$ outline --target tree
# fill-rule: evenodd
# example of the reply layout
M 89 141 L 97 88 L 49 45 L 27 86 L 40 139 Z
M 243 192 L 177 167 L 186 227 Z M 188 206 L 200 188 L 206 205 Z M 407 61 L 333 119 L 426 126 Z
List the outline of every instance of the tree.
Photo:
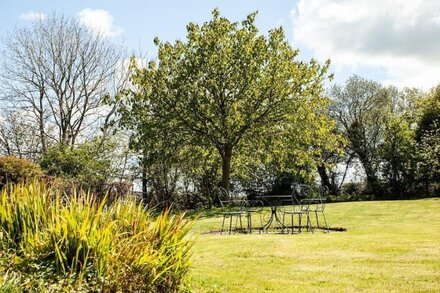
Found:
M 431 90 L 431 91 L 423 95 L 419 95 L 419 97 L 416 101 L 415 106 L 417 114 L 415 114 L 417 123 L 416 137 L 419 142 L 426 132 L 435 131 L 438 127 L 438 122 L 440 119 L 440 85 Z
M 341 188 L 345 181 L 348 169 L 351 165 L 352 160 L 352 156 L 343 151 L 346 145 L 346 140 L 340 133 L 334 133 L 337 142 L 339 140 L 340 148 L 334 148 L 329 151 L 323 151 L 322 153 L 320 162 L 317 167 L 317 171 L 320 177 L 321 185 L 327 187 L 330 194 L 336 196 L 340 194 Z M 338 167 L 345 164 L 345 168 L 342 170 L 338 170 Z
M 158 63 L 152 62 L 145 68 L 133 64 L 131 80 L 135 88 L 127 94 L 125 114 L 140 118 L 132 123 L 139 133 L 151 133 L 151 129 L 160 129 L 182 143 L 215 148 L 221 160 L 222 172 L 221 186 L 229 190 L 232 159 L 238 153 L 268 158 L 267 154 L 271 154 L 272 161 L 281 161 L 286 162 L 293 157 L 297 163 L 304 163 L 313 157 L 313 144 L 309 143 L 321 139 L 334 124 L 321 122 L 328 121 L 324 110 L 328 100 L 321 96 L 323 91 L 322 83 L 327 77 L 328 62 L 322 67 L 316 61 L 304 62 L 297 61 L 298 50 L 293 49 L 285 38 L 282 28 L 270 30 L 267 35 L 259 35 L 258 30 L 254 23 L 256 13 L 251 13 L 242 23 L 232 22 L 221 16 L 218 10 L 214 10 L 212 20 L 201 25 L 190 23 L 187 27 L 187 36 L 185 41 L 177 41 L 173 44 L 154 40 L 158 47 Z M 306 152 L 294 154 L 295 146 L 301 146 Z M 144 121 L 154 123 L 153 127 Z
M 440 174 L 439 170 L 440 162 L 440 86 L 437 86 L 428 93 L 420 97 L 417 103 L 418 110 L 416 135 L 418 155 L 420 160 L 419 165 L 419 174 L 424 184 L 426 194 L 429 194 L 429 187 L 431 183 L 438 183 L 440 180 Z
M 34 133 L 38 133 L 38 127 L 28 119 L 27 111 L 14 110 L 12 111 L 5 111 L 0 114 L 0 155 L 13 156 L 29 159 L 35 159 L 41 148 L 40 141 Z
M 383 140 L 384 129 L 386 120 L 386 115 L 389 111 L 392 99 L 397 94 L 393 88 L 384 88 L 378 83 L 364 79 L 358 76 L 352 76 L 346 82 L 344 86 L 334 86 L 331 91 L 331 95 L 334 101 L 331 110 L 331 114 L 338 122 L 339 126 L 346 136 L 349 142 L 347 151 L 356 157 L 360 162 L 365 172 L 368 186 L 370 191 L 376 196 L 380 196 L 381 190 L 378 174 L 380 163 L 379 147 Z
M 417 156 L 414 130 L 411 127 L 411 121 L 401 112 L 387 114 L 385 125 L 383 143 L 379 146 L 379 151 L 381 158 L 381 173 L 389 188 L 386 192 L 393 196 L 399 196 L 401 199 L 404 194 L 414 190 L 416 179 L 416 170 Z
M 103 106 L 103 100 L 106 95 L 113 94 L 111 86 L 113 80 L 116 75 L 122 54 L 122 50 L 108 41 L 102 36 L 81 25 L 77 20 L 62 16 L 53 15 L 46 18 L 37 20 L 29 27 L 18 28 L 6 38 L 0 71 L 1 86 L 3 90 L 3 107 L 8 108 L 20 109 L 28 114 L 33 124 L 37 126 L 41 149 L 44 154 L 52 142 L 72 146 L 76 144 L 81 135 L 85 136 L 91 134 L 104 123 L 109 121 L 105 117 L 115 112 Z M 48 132 L 50 128 L 55 128 L 55 133 Z

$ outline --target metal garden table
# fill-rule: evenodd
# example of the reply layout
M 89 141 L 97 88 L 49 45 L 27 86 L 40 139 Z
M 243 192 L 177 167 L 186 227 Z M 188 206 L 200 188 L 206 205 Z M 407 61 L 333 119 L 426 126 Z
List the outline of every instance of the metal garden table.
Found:
M 292 204 L 292 195 L 258 195 L 260 196 L 256 196 L 256 198 L 263 201 L 269 205 L 270 205 L 270 211 L 269 218 L 266 223 L 262 225 L 261 230 L 268 230 L 268 229 L 275 219 L 275 221 L 282 229 L 284 226 L 282 220 L 278 217 L 277 212 L 277 207 L 289 203 L 287 204 Z

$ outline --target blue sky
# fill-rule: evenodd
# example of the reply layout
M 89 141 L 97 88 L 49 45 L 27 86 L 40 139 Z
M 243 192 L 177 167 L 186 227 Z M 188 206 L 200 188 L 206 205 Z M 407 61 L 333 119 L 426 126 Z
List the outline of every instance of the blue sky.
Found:
M 289 14 L 293 6 L 292 1 L 277 1 L 276 6 L 268 1 L 238 1 L 234 0 L 220 1 L 143 1 L 137 0 L 115 1 L 27 1 L 21 0 L 2 5 L 0 21 L 1 35 L 15 26 L 24 24 L 28 21 L 20 18 L 23 13 L 33 12 L 50 13 L 54 11 L 76 16 L 83 10 L 87 8 L 94 10 L 99 9 L 108 11 L 113 16 L 113 24 L 122 28 L 126 47 L 136 49 L 141 45 L 144 50 L 150 51 L 155 50 L 152 40 L 157 36 L 164 40 L 173 40 L 184 37 L 186 25 L 190 22 L 202 22 L 210 19 L 212 8 L 220 7 L 222 14 L 233 20 L 239 20 L 244 19 L 246 15 L 254 11 L 259 10 L 258 25 L 262 32 L 282 24 L 290 33 L 292 25 Z
M 200 23 L 210 19 L 212 9 L 218 7 L 223 15 L 233 20 L 242 20 L 251 12 L 258 10 L 257 25 L 263 33 L 274 27 L 283 26 L 287 37 L 293 46 L 300 49 L 302 59 L 316 58 L 321 61 L 330 58 L 336 82 L 343 82 L 349 75 L 355 73 L 388 84 L 394 84 L 398 86 L 414 86 L 428 89 L 439 82 L 440 66 L 440 1 L 434 0 L 305 0 L 289 1 L 285 0 L 269 1 L 258 0 L 188 1 L 143 1 L 137 0 L 115 1 L 64 1 L 60 0 L 8 1 L 3 0 L 0 12 L 0 36 L 3 37 L 15 27 L 29 24 L 31 19 L 39 15 L 57 12 L 80 18 L 92 26 L 97 26 L 107 33 L 108 37 L 116 41 L 123 40 L 124 44 L 129 50 L 146 52 L 148 58 L 154 58 L 156 50 L 152 40 L 157 36 L 162 40 L 170 41 L 185 37 L 185 27 L 190 22 Z

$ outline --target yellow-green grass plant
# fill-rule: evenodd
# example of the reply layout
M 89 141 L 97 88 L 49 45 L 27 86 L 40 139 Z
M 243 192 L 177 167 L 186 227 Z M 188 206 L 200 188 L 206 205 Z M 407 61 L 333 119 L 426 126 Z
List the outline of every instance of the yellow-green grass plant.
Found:
M 110 203 L 104 199 L 99 201 L 90 193 L 80 192 L 67 196 L 37 181 L 29 185 L 23 184 L 8 187 L 0 193 L 0 259 L 1 263 L 0 274 L 12 274 L 21 278 L 20 289 L 43 291 L 95 290 L 107 292 L 152 291 L 172 292 L 182 290 L 188 284 L 190 249 L 193 242 L 187 235 L 192 223 L 184 219 L 184 214 L 172 215 L 166 210 L 156 216 L 139 204 L 129 199 L 120 199 Z M 4 280 L 3 284 L 11 284 L 10 280 Z
M 216 215 L 210 212 L 206 215 L 202 214 L 195 224 L 193 230 L 198 237 L 193 249 L 193 266 L 192 270 L 193 288 L 195 292 L 359 292 L 440 292 L 440 197 L 409 201 L 382 201 L 331 203 L 326 205 L 326 216 L 331 227 L 346 227 L 347 231 L 326 233 L 319 231 L 312 233 L 304 231 L 300 234 L 268 234 L 255 232 L 250 234 L 207 233 L 221 228 L 222 220 L 220 213 Z

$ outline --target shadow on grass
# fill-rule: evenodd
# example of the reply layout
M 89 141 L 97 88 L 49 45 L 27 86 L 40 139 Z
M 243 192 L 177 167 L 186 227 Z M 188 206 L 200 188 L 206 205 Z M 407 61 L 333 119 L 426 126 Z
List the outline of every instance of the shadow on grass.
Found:
M 245 229 L 233 229 L 231 233 L 232 234 L 229 234 L 229 230 L 223 230 L 223 232 L 220 230 L 212 230 L 200 233 L 203 234 L 216 234 L 220 235 L 221 234 L 228 235 L 239 234 L 262 234 L 279 235 L 292 234 L 288 231 L 292 229 L 291 225 L 290 227 L 285 226 L 284 231 L 279 227 L 277 227 L 268 231 L 258 228 L 253 228 L 253 232 L 249 233 L 249 231 Z M 332 232 L 346 232 L 347 230 L 346 228 L 342 227 L 329 227 L 328 230 Z M 319 228 L 313 227 L 315 233 L 317 229 L 318 230 L 323 232 L 327 232 L 327 228 Z M 294 234 L 309 233 L 313 233 L 308 231 L 306 232 L 297 232 L 297 231 L 293 233 Z M 299 229 L 299 226 L 294 226 L 294 229 Z M 307 227 L 301 227 L 304 231 Z

